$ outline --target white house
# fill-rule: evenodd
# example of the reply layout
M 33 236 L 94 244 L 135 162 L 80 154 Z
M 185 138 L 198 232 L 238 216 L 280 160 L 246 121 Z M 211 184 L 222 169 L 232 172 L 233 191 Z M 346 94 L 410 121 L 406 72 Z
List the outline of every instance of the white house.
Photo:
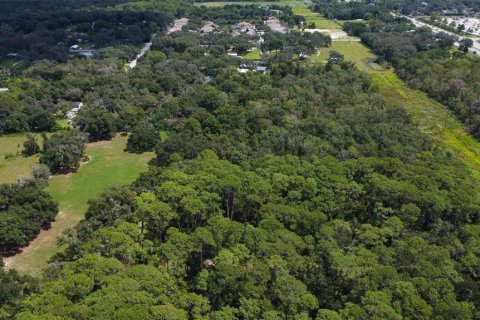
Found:
M 71 121 L 72 120 L 76 117 L 77 114 L 83 106 L 83 102 L 73 102 L 71 103 L 72 109 L 68 112 L 66 114 L 66 118 Z

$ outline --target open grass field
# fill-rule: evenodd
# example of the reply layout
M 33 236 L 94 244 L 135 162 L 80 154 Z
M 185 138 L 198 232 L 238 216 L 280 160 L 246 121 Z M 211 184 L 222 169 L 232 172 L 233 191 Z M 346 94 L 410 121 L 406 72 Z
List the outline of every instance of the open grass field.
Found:
M 49 230 L 41 232 L 37 238 L 32 241 L 30 245 L 18 254 L 5 260 L 6 266 L 17 270 L 23 274 L 27 273 L 36 276 L 40 276 L 42 270 L 46 267 L 49 260 L 54 254 L 61 251 L 56 242 L 57 237 L 66 229 L 75 226 L 84 216 L 88 199 L 94 197 L 107 187 L 113 185 L 125 185 L 134 181 L 142 171 L 147 170 L 147 162 L 153 158 L 153 153 L 135 154 L 124 152 L 127 137 L 118 136 L 111 140 L 88 144 L 86 154 L 90 157 L 89 161 L 81 166 L 77 173 L 65 175 L 54 176 L 50 181 L 47 190 L 59 203 L 60 212 Z
M 327 48 L 319 48 L 319 54 L 315 55 L 312 55 L 311 60 L 313 62 L 327 62 L 331 51 L 334 50 L 344 55 L 346 60 L 354 62 L 359 69 L 366 72 L 372 71 L 381 71 L 382 67 L 378 65 L 373 62 L 376 57 L 374 53 L 360 42 L 355 40 L 355 41 L 333 41 L 331 47 Z
M 261 51 L 258 49 L 256 49 L 250 52 L 241 57 L 245 60 L 260 60 L 261 58 Z
M 371 64 L 376 57 L 374 53 L 370 49 L 366 47 L 360 42 L 350 42 L 344 41 L 340 42 L 339 41 L 335 42 L 332 42 L 331 49 L 337 51 L 345 56 L 345 59 L 354 62 L 359 69 L 363 71 L 368 71 L 372 70 Z
M 32 167 L 38 162 L 38 156 L 25 157 L 20 153 L 23 149 L 23 144 L 26 139 L 26 134 L 15 134 L 13 135 L 4 135 L 0 136 L 0 183 L 13 183 L 22 178 L 26 178 L 30 176 Z M 43 140 L 39 135 L 35 135 L 39 144 Z
M 312 23 L 314 23 L 317 29 L 342 29 L 342 25 L 332 20 L 330 20 L 307 8 L 298 7 L 293 9 L 294 14 L 301 15 L 305 17 L 308 25 Z

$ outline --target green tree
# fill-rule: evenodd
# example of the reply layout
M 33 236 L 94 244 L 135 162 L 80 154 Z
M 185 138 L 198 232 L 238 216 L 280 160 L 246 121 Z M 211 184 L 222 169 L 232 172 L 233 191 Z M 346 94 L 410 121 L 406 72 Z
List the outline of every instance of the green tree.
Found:
M 69 132 L 54 134 L 49 139 L 44 141 L 42 154 L 39 161 L 49 167 L 52 173 L 67 173 L 77 170 L 84 155 L 85 145 L 85 139 L 84 135 L 76 131 L 69 131 Z
M 93 107 L 91 108 L 87 107 L 81 109 L 74 121 L 75 125 L 82 131 L 86 134 L 87 138 L 91 141 L 106 140 L 110 140 L 115 134 L 116 127 L 115 126 L 115 119 L 113 115 L 109 112 L 102 108 Z
M 171 220 L 176 216 L 168 204 L 157 200 L 156 196 L 151 193 L 146 193 L 144 192 L 135 198 L 137 208 L 134 213 L 134 219 L 140 222 L 140 231 L 143 236 L 144 230 L 148 230 L 149 235 L 155 239 L 161 241 L 165 230 L 170 223 Z
M 152 124 L 143 122 L 133 127 L 132 132 L 128 137 L 127 146 L 127 151 L 133 152 L 140 153 L 153 150 L 159 141 L 159 134 Z
M 24 149 L 22 152 L 24 155 L 29 156 L 33 155 L 39 152 L 40 152 L 40 147 L 36 141 L 35 142 L 35 137 L 31 135 L 28 135 L 26 140 L 23 145 Z

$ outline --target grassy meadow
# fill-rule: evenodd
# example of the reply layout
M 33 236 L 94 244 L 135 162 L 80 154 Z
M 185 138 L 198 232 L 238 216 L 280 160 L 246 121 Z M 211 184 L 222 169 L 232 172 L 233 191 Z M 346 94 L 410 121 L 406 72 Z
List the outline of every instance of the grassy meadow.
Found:
M 62 249 L 57 247 L 56 239 L 65 229 L 75 226 L 84 216 L 88 199 L 96 196 L 104 189 L 112 185 L 125 185 L 134 181 L 142 171 L 147 170 L 147 162 L 153 158 L 153 153 L 136 154 L 124 152 L 127 137 L 118 136 L 110 141 L 105 141 L 88 144 L 86 154 L 90 157 L 89 161 L 81 166 L 77 173 L 56 176 L 52 177 L 46 190 L 59 202 L 59 214 L 49 230 L 41 232 L 39 236 L 31 242 L 31 244 L 20 253 L 13 257 L 4 259 L 9 268 L 13 268 L 22 273 L 26 273 L 40 277 L 42 269 L 46 267 L 50 258 Z
M 15 134 L 11 135 L 0 135 L 0 183 L 13 183 L 22 178 L 26 178 L 30 177 L 32 168 L 38 161 L 39 156 L 38 155 L 27 157 L 23 156 L 21 152 L 23 149 L 23 144 L 26 139 L 27 134 Z M 39 144 L 42 140 L 39 134 L 35 135 Z
M 247 53 L 243 56 L 242 55 L 243 60 L 260 60 L 262 56 L 261 55 L 261 51 L 258 49 L 256 49 L 252 51 Z

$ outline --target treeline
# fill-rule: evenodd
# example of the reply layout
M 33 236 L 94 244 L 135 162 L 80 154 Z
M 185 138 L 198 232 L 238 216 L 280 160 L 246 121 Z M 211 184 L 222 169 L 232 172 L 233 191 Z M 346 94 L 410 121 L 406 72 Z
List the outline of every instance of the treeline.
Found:
M 367 2 L 363 1 L 351 1 L 347 2 L 333 1 L 328 1 L 323 0 L 319 1 L 313 1 L 313 11 L 318 12 L 329 19 L 348 20 L 362 19 L 366 19 L 370 17 L 375 16 L 379 14 L 379 12 L 384 12 L 386 9 L 380 6 L 375 6 Z
M 429 15 L 433 13 L 443 14 L 459 14 L 476 12 L 480 11 L 480 5 L 478 1 L 474 0 L 440 0 L 428 1 L 428 2 L 420 0 L 396 0 L 394 1 L 382 0 L 376 3 L 379 6 L 383 6 L 389 9 L 398 11 L 404 14 L 415 15 Z
M 97 7 L 102 7 L 111 6 L 123 3 L 130 2 L 129 0 L 45 0 L 24 0 L 19 2 L 11 0 L 13 1 L 4 1 L 2 4 L 3 14 L 15 14 L 21 11 L 26 12 L 52 11 L 69 9 L 70 10 L 78 8 L 82 8 L 94 6 Z
M 5 184 L 0 185 L 0 248 L 2 255 L 13 252 L 18 249 L 28 244 L 38 233 L 43 228 L 48 227 L 50 222 L 53 221 L 58 211 L 58 205 L 47 192 L 40 189 L 45 182 L 45 175 L 37 175 L 31 180 L 25 180 L 18 183 L 9 185 Z M 41 168 L 34 171 L 40 173 L 42 169 Z M 46 176 L 47 181 L 49 176 Z
M 286 23 L 291 27 L 296 26 L 300 26 L 302 21 L 306 21 L 304 17 L 300 15 L 295 15 L 292 8 L 273 4 L 268 6 L 248 5 L 227 5 L 224 7 L 207 7 L 203 6 L 195 7 L 191 13 L 191 23 L 197 20 L 211 20 L 228 30 L 232 25 L 245 20 L 252 22 L 256 26 L 258 30 L 263 30 L 265 26 L 264 22 L 272 15 L 277 16 L 282 21 Z M 275 13 L 271 11 L 275 9 Z M 190 29 L 195 30 L 195 28 Z
M 138 45 L 148 41 L 153 33 L 164 29 L 174 20 L 177 10 L 165 7 L 160 10 L 152 11 L 144 9 L 131 10 L 127 9 L 90 7 L 75 10 L 63 8 L 59 8 L 55 10 L 41 11 L 36 10 L 26 11 L 18 10 L 8 15 L 1 15 L 0 20 L 2 31 L 0 35 L 0 56 L 4 56 L 9 53 L 15 53 L 19 57 L 30 60 L 47 59 L 65 61 L 69 55 L 69 47 L 75 44 L 83 45 L 87 48 L 98 49 L 108 46 L 129 45 Z

